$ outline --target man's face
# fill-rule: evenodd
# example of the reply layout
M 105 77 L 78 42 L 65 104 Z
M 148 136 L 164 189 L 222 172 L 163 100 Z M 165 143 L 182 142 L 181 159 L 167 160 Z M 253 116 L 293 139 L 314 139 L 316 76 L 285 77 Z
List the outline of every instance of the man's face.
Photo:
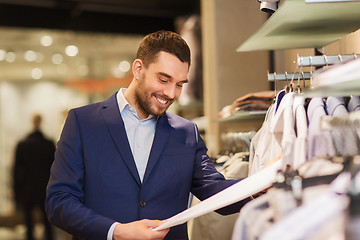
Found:
M 164 113 L 169 106 L 179 97 L 184 83 L 188 82 L 187 78 L 188 70 L 188 63 L 182 62 L 175 56 L 169 53 L 161 51 L 158 55 L 157 59 L 146 67 L 144 66 L 139 78 L 135 92 L 136 103 L 139 116 L 148 116 L 149 114 L 158 116 Z

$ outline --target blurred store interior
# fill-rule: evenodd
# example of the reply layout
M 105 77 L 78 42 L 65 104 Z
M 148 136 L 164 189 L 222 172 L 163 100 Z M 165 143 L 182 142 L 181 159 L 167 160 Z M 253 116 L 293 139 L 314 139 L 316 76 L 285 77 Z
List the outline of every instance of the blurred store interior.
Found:
M 31 131 L 31 117 L 36 112 L 43 116 L 42 130 L 46 136 L 56 142 L 59 138 L 68 111 L 72 108 L 104 100 L 109 97 L 122 87 L 127 87 L 132 79 L 131 66 L 140 42 L 146 34 L 159 30 L 169 30 L 177 32 L 189 43 L 192 54 L 192 64 L 189 74 L 189 83 L 183 88 L 181 96 L 168 110 L 196 122 L 208 148 L 208 154 L 215 159 L 222 151 L 234 148 L 234 139 L 221 140 L 225 133 L 258 131 L 264 122 L 265 113 L 243 118 L 229 116 L 222 119 L 223 110 L 230 109 L 237 99 L 250 93 L 281 89 L 288 84 L 288 73 L 316 71 L 314 66 L 297 67 L 296 61 L 298 56 L 322 55 L 327 66 L 327 57 L 332 55 L 342 61 L 344 56 L 358 56 L 360 49 L 360 23 L 358 8 L 347 7 L 345 2 L 359 2 L 359 0 L 320 1 L 320 5 L 308 4 L 301 0 L 282 0 L 269 2 L 289 3 L 286 7 L 291 7 L 292 3 L 301 4 L 301 8 L 289 11 L 279 11 L 271 16 L 280 16 L 270 24 L 271 14 L 260 9 L 260 0 L 184 0 L 178 1 L 156 0 L 0 0 L 0 240 L 25 240 L 25 228 L 21 214 L 17 211 L 13 200 L 12 175 L 15 145 Z M 286 81 L 269 81 L 269 73 L 285 73 Z M 68 240 L 69 236 L 57 228 L 56 240 Z M 43 226 L 38 223 L 35 228 L 37 239 L 42 239 Z M 346 7 L 340 11 L 326 2 L 344 2 L 334 4 Z M 245 42 L 256 47 L 237 51 Z M 221 235 L 231 235 L 233 229 L 226 231 L 221 228 Z
M 31 129 L 31 116 L 35 113 L 41 114 L 43 118 L 42 130 L 47 137 L 55 141 L 59 138 L 66 115 L 69 109 L 106 99 L 121 87 L 127 87 L 132 78 L 131 66 L 141 39 L 148 33 L 162 29 L 176 31 L 175 23 L 177 19 L 199 13 L 199 1 L 188 0 L 180 1 L 155 0 L 157 1 L 140 0 L 136 1 L 120 0 L 0 0 L 0 236 L 0 240 L 25 239 L 25 228 L 21 215 L 15 210 L 12 187 L 12 170 L 16 143 L 25 137 Z M 37 236 L 41 239 L 42 226 L 38 224 L 35 229 Z M 67 235 L 58 230 L 57 239 L 67 239 Z

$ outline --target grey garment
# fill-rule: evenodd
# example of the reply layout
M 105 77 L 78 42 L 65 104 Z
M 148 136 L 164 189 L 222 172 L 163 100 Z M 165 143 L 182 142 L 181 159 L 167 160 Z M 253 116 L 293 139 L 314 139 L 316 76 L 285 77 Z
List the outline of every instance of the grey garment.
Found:
M 351 156 L 355 155 L 359 153 L 359 140 L 356 131 L 353 129 L 335 129 L 330 131 L 331 132 L 335 145 L 336 150 L 338 155 L 347 156 Z M 328 109 L 329 116 L 338 117 L 347 116 L 348 112 L 345 106 L 344 101 L 342 97 L 333 97 L 331 96 L 327 98 L 326 104 Z
M 307 159 L 310 159 L 314 157 L 330 157 L 335 156 L 335 149 L 330 131 L 322 130 L 320 129 L 320 125 L 321 117 L 326 116 L 325 108 L 323 101 L 321 97 L 313 97 L 309 103 L 307 112 L 309 125 L 308 128 L 308 146 Z
M 258 239 L 266 230 L 270 229 L 273 223 L 273 218 L 274 214 L 273 209 L 269 207 L 269 198 L 268 194 L 264 194 L 248 203 L 240 210 L 239 216 L 235 224 L 233 233 L 232 240 L 251 240 Z
M 351 96 L 350 101 L 349 100 L 347 108 L 348 112 L 356 111 L 360 110 L 360 97 L 358 96 Z

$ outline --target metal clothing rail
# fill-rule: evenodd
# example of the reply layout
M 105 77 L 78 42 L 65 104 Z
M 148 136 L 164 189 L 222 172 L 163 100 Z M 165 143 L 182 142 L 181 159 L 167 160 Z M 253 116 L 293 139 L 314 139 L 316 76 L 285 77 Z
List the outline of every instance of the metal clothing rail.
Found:
M 297 66 L 300 67 L 308 67 L 312 66 L 316 67 L 323 66 L 331 65 L 355 59 L 360 58 L 360 54 L 342 55 L 338 54 L 340 55 L 334 55 L 326 56 L 328 55 L 314 56 L 301 56 L 297 55 Z
M 302 80 L 311 80 L 311 75 L 313 75 L 309 72 L 291 73 L 278 74 L 275 72 L 273 73 L 268 73 L 268 81 L 289 81 L 294 80 L 294 81 L 299 79 Z

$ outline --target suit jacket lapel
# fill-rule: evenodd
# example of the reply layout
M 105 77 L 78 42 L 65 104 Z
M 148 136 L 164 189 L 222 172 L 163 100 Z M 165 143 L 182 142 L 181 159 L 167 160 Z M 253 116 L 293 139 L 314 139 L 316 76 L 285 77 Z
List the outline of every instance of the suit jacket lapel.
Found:
M 158 122 L 157 120 L 156 130 L 153 143 L 149 157 L 149 158 L 143 182 L 147 181 L 146 180 L 149 176 L 152 170 L 156 164 L 164 148 L 168 138 L 170 130 L 170 125 L 167 118 L 166 113 L 159 117 Z
M 122 158 L 126 164 L 129 170 L 138 184 L 141 185 L 140 179 L 130 147 L 125 129 L 124 123 L 121 117 L 116 99 L 116 94 L 111 97 L 111 98 L 104 102 L 104 106 L 101 113 L 102 113 L 105 122 L 108 128 L 110 134 Z

